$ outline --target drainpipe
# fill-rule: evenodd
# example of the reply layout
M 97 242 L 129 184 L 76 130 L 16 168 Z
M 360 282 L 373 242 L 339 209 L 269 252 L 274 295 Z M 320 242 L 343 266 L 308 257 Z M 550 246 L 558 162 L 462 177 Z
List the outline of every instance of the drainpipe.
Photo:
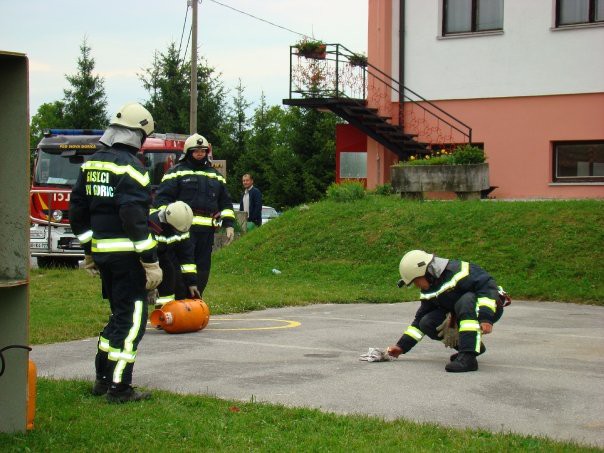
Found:
M 404 80 L 405 52 L 405 10 L 406 0 L 400 0 L 399 17 L 399 72 L 398 76 L 399 84 L 399 124 L 404 130 L 403 115 L 402 113 L 404 97 Z

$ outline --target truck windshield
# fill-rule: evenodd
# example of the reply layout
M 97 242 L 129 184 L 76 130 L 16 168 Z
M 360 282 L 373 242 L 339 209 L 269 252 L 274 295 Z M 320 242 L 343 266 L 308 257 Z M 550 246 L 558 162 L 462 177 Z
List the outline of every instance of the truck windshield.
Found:
M 72 187 L 75 183 L 79 174 L 81 164 L 70 162 L 69 158 L 63 157 L 59 154 L 51 153 L 40 148 L 37 158 L 36 165 L 34 171 L 34 184 L 42 186 L 63 186 Z M 87 160 L 91 155 L 86 155 L 83 157 Z
M 39 152 L 34 172 L 34 184 L 41 186 L 60 186 L 73 187 L 78 177 L 81 165 L 76 163 L 71 163 L 67 157 L 63 157 L 59 154 L 51 153 L 42 149 Z M 177 163 L 181 153 L 169 152 L 147 152 L 139 155 L 140 160 L 149 172 L 152 186 L 158 186 L 166 172 L 176 163 Z M 84 159 L 87 160 L 91 157 L 91 154 L 84 155 Z
M 148 170 L 152 186 L 158 186 L 165 173 L 174 165 L 177 163 L 181 153 L 169 152 L 145 152 L 141 160 L 143 164 Z

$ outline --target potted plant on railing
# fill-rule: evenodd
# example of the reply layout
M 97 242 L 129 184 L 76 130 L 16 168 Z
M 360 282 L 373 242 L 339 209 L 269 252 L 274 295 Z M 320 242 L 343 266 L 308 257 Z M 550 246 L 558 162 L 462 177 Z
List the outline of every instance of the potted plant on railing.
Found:
M 422 199 L 425 192 L 455 192 L 460 199 L 477 199 L 481 197 L 481 192 L 490 188 L 489 181 L 489 169 L 483 149 L 467 144 L 455 148 L 450 152 L 444 149 L 438 150 L 429 154 L 410 157 L 408 161 L 401 162 L 391 167 L 391 183 L 394 191 L 407 198 Z
M 352 53 L 348 58 L 348 63 L 352 66 L 366 67 L 368 61 L 367 56 L 361 53 Z
M 305 38 L 293 46 L 297 48 L 298 55 L 313 59 L 326 59 L 326 44 L 320 40 L 316 40 Z

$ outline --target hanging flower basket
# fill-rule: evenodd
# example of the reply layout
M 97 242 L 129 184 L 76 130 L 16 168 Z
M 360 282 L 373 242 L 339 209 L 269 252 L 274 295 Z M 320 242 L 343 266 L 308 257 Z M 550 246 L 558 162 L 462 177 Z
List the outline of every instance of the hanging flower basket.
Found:
M 321 41 L 307 40 L 302 40 L 295 45 L 298 55 L 306 58 L 317 59 L 326 59 L 326 44 Z
M 348 61 L 351 66 L 367 67 L 367 62 L 368 62 L 367 58 L 368 57 L 363 54 L 353 53 L 348 57 Z

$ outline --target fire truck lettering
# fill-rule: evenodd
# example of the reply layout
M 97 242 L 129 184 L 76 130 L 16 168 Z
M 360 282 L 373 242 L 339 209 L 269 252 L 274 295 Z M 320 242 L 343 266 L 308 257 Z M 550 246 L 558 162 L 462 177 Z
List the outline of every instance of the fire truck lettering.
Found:
M 53 194 L 53 201 L 55 202 L 70 201 L 70 193 L 65 193 L 59 192 Z

